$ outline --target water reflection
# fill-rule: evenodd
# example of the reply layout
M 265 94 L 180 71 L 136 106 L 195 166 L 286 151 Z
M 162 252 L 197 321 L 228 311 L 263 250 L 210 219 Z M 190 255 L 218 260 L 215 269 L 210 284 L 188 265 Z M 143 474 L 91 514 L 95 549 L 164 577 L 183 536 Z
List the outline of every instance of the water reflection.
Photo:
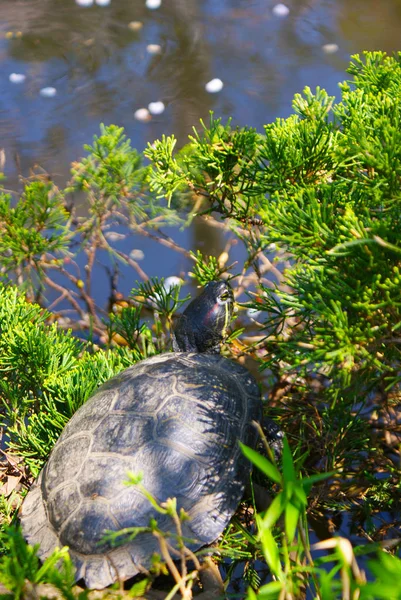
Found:
M 0 100 L 0 127 L 6 152 L 6 171 L 9 187 L 17 188 L 18 173 L 26 174 L 36 162 L 55 176 L 56 181 L 63 185 L 68 178 L 70 162 L 82 155 L 82 145 L 89 142 L 98 131 L 99 122 L 113 123 L 124 126 L 135 147 L 142 151 L 147 142 L 166 134 L 174 133 L 182 144 L 200 118 L 207 119 L 210 110 L 224 117 L 232 116 L 235 124 L 255 126 L 261 132 L 265 123 L 290 114 L 292 96 L 306 85 L 325 87 L 331 94 L 338 94 L 337 82 L 345 78 L 344 70 L 352 53 L 374 48 L 382 48 L 390 51 L 398 49 L 401 9 L 395 0 L 346 2 L 342 0 L 296 0 L 285 2 L 290 11 L 286 17 L 274 16 L 274 0 L 165 0 L 157 10 L 148 10 L 145 0 L 112 0 L 108 6 L 80 6 L 73 0 L 3 0 L 0 30 L 0 59 L 3 73 Z M 137 109 L 159 101 L 165 104 L 166 110 L 145 123 L 135 120 L 134 115 Z M 147 272 L 164 276 L 178 270 L 178 263 L 161 264 L 157 252 L 154 261 L 148 253 Z M 216 76 L 224 82 L 224 88 L 217 94 L 207 93 L 205 84 Z M 53 86 L 57 91 L 55 97 L 42 97 L 39 90 Z M 13 83 L 8 79 L 11 72 L 27 76 L 22 83 Z M 323 48 L 327 44 L 336 44 L 339 50 L 326 54 Z M 160 45 L 160 52 L 148 52 L 148 45 Z M 224 246 L 224 241 L 211 243 L 219 252 Z M 191 235 L 183 234 L 185 244 L 193 245 Z M 202 241 L 194 229 L 195 239 Z
M 399 34 L 401 21 L 401 4 L 394 0 L 382 0 L 378 2 L 374 0 L 354 0 L 350 2 L 338 0 L 337 23 L 339 35 L 348 41 L 351 54 L 362 50 L 382 50 L 392 53 L 400 50 Z

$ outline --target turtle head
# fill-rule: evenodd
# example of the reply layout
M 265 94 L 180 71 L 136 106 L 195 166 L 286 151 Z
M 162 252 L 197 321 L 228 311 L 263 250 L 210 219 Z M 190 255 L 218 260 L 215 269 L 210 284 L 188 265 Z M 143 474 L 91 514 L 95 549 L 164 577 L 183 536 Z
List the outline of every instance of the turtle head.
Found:
M 232 289 L 225 281 L 208 282 L 199 296 L 190 303 L 178 321 L 173 334 L 173 349 L 177 352 L 188 352 L 219 353 L 222 340 L 226 337 L 229 323 L 233 312 L 234 300 Z

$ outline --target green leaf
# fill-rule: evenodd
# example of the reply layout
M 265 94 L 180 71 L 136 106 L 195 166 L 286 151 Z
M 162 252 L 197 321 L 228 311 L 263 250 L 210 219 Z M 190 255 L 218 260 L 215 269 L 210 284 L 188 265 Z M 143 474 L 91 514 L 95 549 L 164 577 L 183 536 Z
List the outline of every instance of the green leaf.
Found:
M 286 437 L 284 437 L 283 442 L 282 460 L 283 472 L 283 476 L 285 484 L 290 482 L 294 482 L 296 479 L 296 474 L 292 456 L 290 448 Z
M 252 588 L 253 587 L 248 587 L 247 594 L 247 600 L 257 600 L 257 596 L 255 592 Z
M 137 582 L 129 589 L 128 596 L 131 597 L 135 598 L 144 596 L 150 583 L 150 579 L 148 578 L 144 578 Z
M 276 466 L 266 458 L 262 456 L 257 452 L 251 448 L 241 443 L 240 445 L 244 455 L 256 466 L 268 477 L 276 483 L 281 483 L 281 475 Z
M 265 558 L 272 572 L 277 578 L 282 579 L 283 577 L 283 573 L 280 561 L 280 555 L 279 548 L 275 540 L 270 528 L 266 526 L 262 518 L 258 515 L 256 515 L 256 521 L 262 545 Z
M 298 482 L 297 482 L 293 489 L 292 501 L 294 505 L 304 508 L 307 506 L 307 496 L 305 491 L 303 487 L 303 482 L 302 480 Z
M 283 493 L 281 491 L 273 500 L 269 507 L 263 516 L 261 516 L 265 528 L 272 528 L 276 524 L 282 513 L 286 508 L 285 498 Z
M 300 511 L 298 507 L 297 507 L 291 502 L 287 502 L 285 509 L 285 529 L 289 544 L 291 544 L 294 538 L 300 515 Z
M 280 597 L 280 594 L 283 588 L 283 583 L 280 581 L 273 581 L 266 584 L 259 588 L 257 596 L 253 596 L 258 600 L 275 600 Z M 252 596 L 248 596 L 248 600 L 251 600 Z
M 311 488 L 314 484 L 324 480 L 328 479 L 337 473 L 337 471 L 330 471 L 323 473 L 319 473 L 306 477 L 302 479 L 302 484 L 307 494 L 309 492 Z

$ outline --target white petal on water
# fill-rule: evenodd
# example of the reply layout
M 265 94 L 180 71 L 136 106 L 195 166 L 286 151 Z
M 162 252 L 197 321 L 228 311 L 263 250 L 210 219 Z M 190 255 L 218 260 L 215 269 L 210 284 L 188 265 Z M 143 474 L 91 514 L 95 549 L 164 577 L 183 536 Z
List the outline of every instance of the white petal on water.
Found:
M 160 101 L 155 101 L 157 102 L 152 102 L 148 105 L 148 109 L 150 113 L 154 115 L 158 115 L 163 113 L 165 109 L 165 107 L 164 103 Z
M 26 77 L 26 75 L 18 73 L 11 73 L 9 76 L 9 80 L 11 83 L 15 83 L 17 84 L 22 83 L 25 81 Z
M 276 5 L 275 5 L 272 10 L 273 14 L 278 17 L 284 17 L 288 16 L 289 12 L 290 12 L 288 7 L 284 4 L 280 3 Z
M 57 92 L 56 88 L 52 87 L 45 87 L 40 90 L 40 95 L 44 97 L 53 97 L 55 96 Z
M 142 122 L 146 122 L 150 120 L 151 116 L 147 108 L 140 108 L 135 111 L 134 116 L 135 119 Z
M 105 236 L 109 241 L 114 242 L 118 241 L 123 240 L 127 237 L 125 236 L 127 235 L 116 232 L 110 231 L 105 233 Z
M 323 52 L 327 54 L 333 54 L 337 52 L 339 50 L 339 46 L 337 44 L 333 43 L 329 43 L 322 46 L 322 48 Z
M 85 7 L 93 5 L 93 1 L 95 0 L 75 0 L 77 5 Z
M 152 10 L 157 9 L 161 6 L 161 0 L 146 0 L 146 6 L 147 8 Z
M 112 0 L 95 0 L 96 4 L 100 6 L 106 6 L 110 5 L 111 1 Z
M 169 276 L 164 280 L 163 287 L 168 291 L 174 286 L 181 286 L 183 282 L 184 281 L 180 278 L 176 276 Z
M 163 288 L 164 288 L 166 292 L 169 292 L 173 286 L 180 286 L 183 284 L 183 280 L 180 278 L 176 276 L 169 276 L 164 280 L 163 284 Z M 149 304 L 153 306 L 155 306 L 158 300 L 161 300 L 161 295 L 155 292 L 153 296 L 155 300 L 154 301 L 151 297 L 149 300 Z
M 143 23 L 139 21 L 131 21 L 128 25 L 129 28 L 133 31 L 140 31 L 143 27 Z
M 150 54 L 160 54 L 162 50 L 161 46 L 157 44 L 148 44 L 146 48 L 147 52 Z
M 221 79 L 215 78 L 214 78 L 205 85 L 205 88 L 207 92 L 212 93 L 216 93 L 221 91 L 222 90 L 224 85 Z
M 131 259 L 136 261 L 143 260 L 145 256 L 144 252 L 140 249 L 132 249 L 129 255 Z

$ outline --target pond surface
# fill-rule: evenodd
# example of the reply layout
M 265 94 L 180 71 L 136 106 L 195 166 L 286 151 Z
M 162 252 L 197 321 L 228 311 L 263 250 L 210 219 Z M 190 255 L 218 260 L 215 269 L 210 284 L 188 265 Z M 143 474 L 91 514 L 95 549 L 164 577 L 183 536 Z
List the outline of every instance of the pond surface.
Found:
M 401 4 L 395 0 L 295 0 L 279 6 L 272 0 L 164 0 L 158 9 L 150 10 L 144 0 L 87 0 L 88 6 L 82 6 L 82 0 L 1 0 L 0 47 L 1 75 L 0 114 L 1 145 L 5 148 L 7 186 L 17 190 L 19 174 L 28 175 L 33 165 L 40 165 L 62 186 L 67 181 L 71 162 L 83 155 L 82 144 L 90 143 L 101 122 L 123 126 L 135 147 L 141 151 L 150 142 L 164 134 L 174 134 L 182 145 L 201 118 L 208 120 L 209 110 L 225 119 L 232 116 L 234 124 L 252 126 L 262 132 L 264 124 L 291 114 L 292 96 L 308 85 L 313 89 L 318 85 L 338 97 L 338 82 L 346 78 L 345 70 L 351 54 L 374 49 L 390 51 L 398 50 L 401 25 Z M 145 244 L 145 270 L 153 275 L 164 276 L 177 273 L 183 266 L 182 257 L 166 252 L 160 261 L 160 248 Z M 166 111 L 141 123 L 134 116 L 138 109 L 145 108 L 152 102 L 163 102 Z M 180 242 L 189 247 L 207 234 L 202 230 L 181 233 Z M 225 85 L 219 93 L 208 93 L 204 86 L 216 77 Z M 220 252 L 225 246 L 215 234 L 208 244 L 209 253 Z
M 305 85 L 325 87 L 330 94 L 337 94 L 337 82 L 345 78 L 344 72 L 351 54 L 365 50 L 380 49 L 391 52 L 399 49 L 399 33 L 401 26 L 401 4 L 395 0 L 299 0 L 288 3 L 288 16 L 275 16 L 274 0 L 164 0 L 158 10 L 149 10 L 144 0 L 110 0 L 109 6 L 80 6 L 73 0 L 1 0 L 0 58 L 2 69 L 0 115 L 2 141 L 7 153 L 6 173 L 11 177 L 16 174 L 15 153 L 19 156 L 20 168 L 24 173 L 36 162 L 51 172 L 67 178 L 70 162 L 80 155 L 83 144 L 90 141 L 100 122 L 123 125 L 138 150 L 164 133 L 174 133 L 183 143 L 193 127 L 213 109 L 217 116 L 232 116 L 235 124 L 254 126 L 260 131 L 265 123 L 290 114 L 293 94 L 302 90 Z M 135 121 L 135 110 L 161 100 L 166 106 L 165 112 L 146 123 Z M 211 94 L 205 90 L 205 84 L 214 78 L 220 78 L 224 84 L 222 92 Z M 8 77 L 13 73 L 25 75 L 24 83 L 12 83 Z M 50 87 L 56 90 L 55 96 L 43 97 L 39 91 Z M 149 45 L 159 46 L 159 52 L 153 55 L 149 52 Z
M 69 178 L 70 163 L 83 155 L 82 145 L 91 142 L 101 123 L 123 126 L 138 151 L 163 134 L 174 134 L 182 145 L 201 118 L 207 120 L 211 109 L 224 119 L 233 116 L 233 124 L 252 126 L 263 132 L 263 124 L 290 115 L 293 95 L 309 85 L 312 89 L 319 85 L 338 97 L 338 82 L 346 78 L 345 70 L 351 54 L 374 49 L 391 52 L 398 49 L 401 26 L 401 4 L 395 0 L 292 0 L 278 6 L 273 0 L 163 0 L 158 9 L 150 10 L 145 0 L 85 0 L 76 0 L 1 0 L 0 45 L 1 78 L 0 111 L 1 146 L 5 148 L 7 187 L 18 190 L 18 175 L 27 176 L 34 165 L 40 165 L 62 186 Z M 189 269 L 187 259 L 168 250 L 161 255 L 159 246 L 143 239 L 129 240 L 123 250 L 128 252 L 137 246 L 144 254 L 143 269 L 152 276 L 174 275 Z M 178 242 L 189 248 L 203 247 L 207 238 L 207 253 L 218 255 L 224 248 L 223 236 L 198 225 L 191 230 L 173 234 Z M 135 112 L 153 102 L 163 102 L 166 109 L 146 122 L 137 121 Z M 204 86 L 216 77 L 224 83 L 219 93 L 208 93 Z M 128 292 L 133 283 L 131 278 L 123 291 Z
M 156 11 L 147 8 L 145 0 L 111 0 L 108 5 L 81 6 L 74 0 L 1 0 L 0 47 L 1 75 L 0 120 L 2 143 L 6 151 L 6 173 L 12 181 L 20 170 L 24 175 L 36 163 L 63 180 L 68 178 L 70 162 L 82 155 L 82 145 L 91 141 L 101 122 L 122 125 L 137 149 L 142 150 L 148 142 L 165 134 L 174 133 L 182 144 L 200 118 L 207 119 L 210 110 L 225 118 L 232 115 L 234 124 L 253 126 L 262 131 L 263 124 L 290 114 L 292 97 L 307 85 L 313 89 L 318 85 L 338 96 L 337 82 L 346 78 L 345 71 L 351 54 L 374 49 L 391 52 L 399 49 L 399 32 L 401 28 L 401 4 L 395 0 L 299 0 L 285 3 L 289 10 L 287 16 L 278 16 L 274 0 L 164 0 Z M 134 116 L 136 110 L 158 100 L 165 104 L 166 110 L 145 123 L 137 121 Z M 205 89 L 205 84 L 214 78 L 222 79 L 224 86 L 220 93 L 210 94 Z M 8 78 L 12 73 L 26 76 L 24 82 L 14 83 Z M 55 88 L 48 97 L 41 95 L 44 88 Z

